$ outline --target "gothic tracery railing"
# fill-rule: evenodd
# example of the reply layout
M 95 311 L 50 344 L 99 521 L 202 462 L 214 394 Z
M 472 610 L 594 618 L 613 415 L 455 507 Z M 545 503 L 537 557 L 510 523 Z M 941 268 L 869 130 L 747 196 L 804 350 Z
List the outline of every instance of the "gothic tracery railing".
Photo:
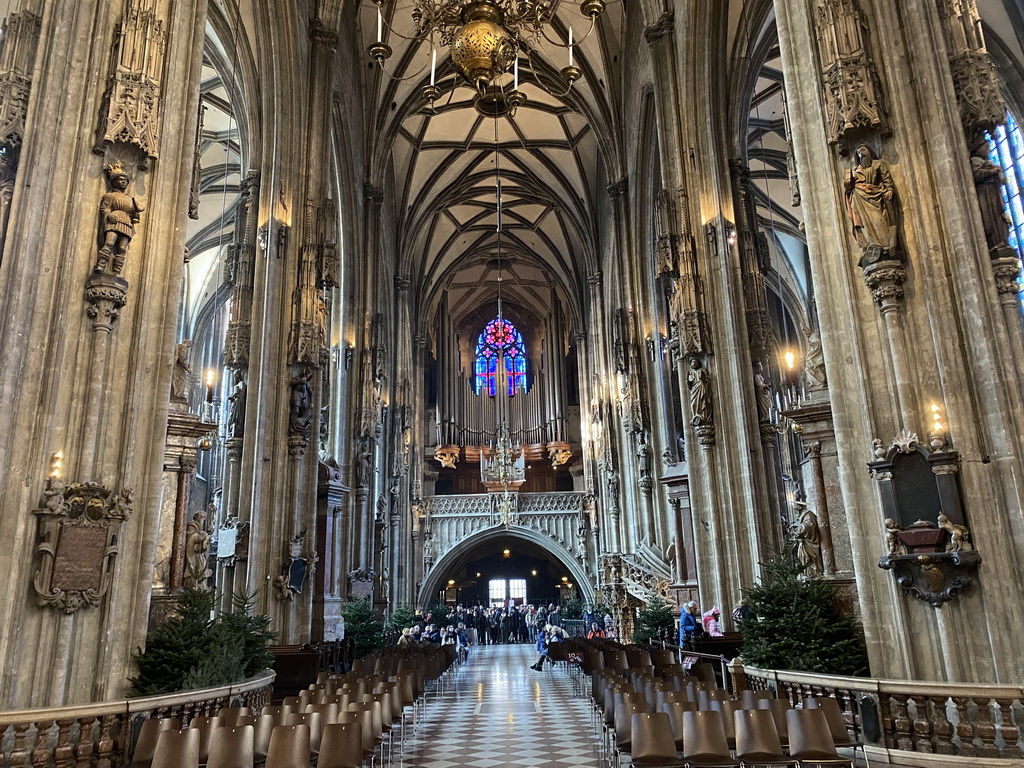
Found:
M 586 528 L 583 521 L 584 494 L 577 492 L 514 494 L 516 506 L 514 520 L 509 530 L 526 529 L 547 538 L 561 553 L 583 565 L 587 563 Z M 439 558 L 469 537 L 501 524 L 501 517 L 497 505 L 500 496 L 495 494 L 432 496 L 425 503 L 431 538 L 431 551 Z

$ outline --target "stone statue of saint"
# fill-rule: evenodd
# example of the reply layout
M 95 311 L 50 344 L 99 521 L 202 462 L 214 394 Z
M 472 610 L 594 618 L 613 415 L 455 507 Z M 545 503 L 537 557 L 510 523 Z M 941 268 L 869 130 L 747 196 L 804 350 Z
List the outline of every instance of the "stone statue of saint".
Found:
M 650 475 L 651 463 L 651 449 L 645 437 L 645 433 L 641 432 L 638 436 L 638 444 L 636 450 L 636 454 L 638 462 L 638 466 L 641 477 L 646 477 Z
M 691 369 L 687 374 L 687 385 L 689 390 L 691 411 L 692 416 L 691 420 L 694 427 L 712 423 L 713 417 L 710 384 L 710 374 L 702 365 L 698 358 L 694 357 L 689 360 Z
M 369 487 L 370 483 L 371 469 L 371 450 L 369 438 L 364 438 L 359 441 L 358 448 L 358 453 L 356 459 L 356 475 L 357 487 Z
M 303 436 L 308 440 L 312 417 L 312 394 L 309 382 L 312 376 L 312 369 L 308 369 L 291 379 L 289 431 L 294 434 Z
M 240 438 L 244 436 L 244 426 L 246 410 L 247 388 L 242 372 L 239 370 L 234 372 L 234 385 L 232 393 L 227 399 L 229 403 L 228 424 L 228 431 L 229 437 Z
M 619 492 L 619 480 L 618 473 L 613 469 L 609 469 L 607 479 L 608 492 L 614 506 L 617 503 Z
M 805 359 L 804 372 L 809 390 L 821 390 L 827 388 L 827 380 L 821 343 L 820 337 L 817 330 L 808 330 L 807 335 L 807 351 Z
M 192 344 L 191 340 L 184 340 L 176 345 L 173 365 L 171 385 L 171 401 L 176 402 L 188 402 L 188 389 L 192 374 L 189 358 Z
M 212 573 L 208 567 L 208 557 L 210 537 L 205 528 L 206 511 L 197 511 L 193 516 L 186 528 L 186 548 L 185 552 L 186 566 L 183 582 L 185 587 L 189 589 L 201 588 Z
M 823 572 L 823 561 L 820 546 L 821 541 L 820 532 L 815 514 L 804 502 L 796 502 L 799 517 L 791 524 L 790 531 L 796 550 L 797 561 L 805 567 L 803 573 L 807 577 L 820 576 Z
M 330 406 L 326 405 L 321 408 L 319 426 L 319 447 L 321 451 L 326 453 L 329 440 L 329 414 Z
M 862 143 L 856 150 L 857 165 L 848 171 L 844 183 L 847 209 L 852 225 L 854 235 L 861 248 L 865 251 L 872 247 L 880 249 L 883 255 L 893 255 L 897 248 L 897 220 L 894 202 L 895 188 L 887 162 L 877 158 L 872 148 Z
M 100 202 L 100 227 L 99 238 L 101 243 L 93 272 L 106 272 L 109 264 L 112 275 L 121 275 L 129 246 L 135 234 L 135 225 L 139 222 L 141 213 L 145 210 L 139 200 L 126 192 L 130 179 L 120 161 L 104 166 L 104 171 L 108 178 L 110 191 L 103 195 Z
M 0 151 L 0 255 L 4 245 L 9 224 L 10 214 L 16 178 L 18 155 L 17 151 L 5 146 Z
M 763 373 L 763 364 L 759 361 L 755 362 L 754 385 L 758 419 L 762 423 L 771 423 L 772 386 Z
M 1009 229 L 1002 191 L 1002 186 L 1005 180 L 1001 168 L 989 160 L 989 143 L 985 135 L 980 133 L 971 144 L 971 166 L 987 242 L 991 253 L 1001 248 L 1008 248 Z

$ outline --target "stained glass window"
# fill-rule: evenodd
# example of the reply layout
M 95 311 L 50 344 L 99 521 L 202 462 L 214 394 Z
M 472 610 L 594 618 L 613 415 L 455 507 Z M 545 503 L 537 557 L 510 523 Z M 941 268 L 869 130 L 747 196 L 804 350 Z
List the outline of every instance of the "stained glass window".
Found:
M 504 319 L 496 318 L 488 323 L 479 337 L 476 351 L 475 374 L 475 390 L 477 394 L 485 394 L 493 397 L 497 393 L 500 380 L 507 380 L 507 389 L 509 396 L 527 389 L 525 345 L 522 336 L 512 323 Z M 499 358 L 504 358 L 504 370 L 499 374 Z
M 1003 190 L 1004 204 L 1010 220 L 1008 244 L 1021 253 L 1021 247 L 1024 243 L 1024 165 L 1024 139 L 1018 125 L 1012 116 L 1008 114 L 1005 125 L 1000 126 L 990 135 L 991 161 L 1003 168 L 1005 179 Z M 1024 284 L 1022 284 L 1020 298 L 1024 304 Z

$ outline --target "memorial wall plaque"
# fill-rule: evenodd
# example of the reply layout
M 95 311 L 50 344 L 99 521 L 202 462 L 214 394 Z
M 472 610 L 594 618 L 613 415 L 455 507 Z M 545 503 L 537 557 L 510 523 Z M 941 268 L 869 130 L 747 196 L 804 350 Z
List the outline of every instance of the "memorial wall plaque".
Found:
M 38 518 L 37 565 L 33 585 L 39 604 L 74 613 L 87 606 L 98 606 L 109 587 L 122 524 L 132 513 L 132 490 L 124 487 L 118 494 L 97 483 L 77 483 L 66 486 L 57 478 L 51 478 L 44 493 L 44 507 L 33 511 Z
M 106 527 L 92 527 L 63 525 L 53 564 L 53 575 L 50 583 L 51 589 L 66 590 L 88 590 L 99 591 L 101 586 L 103 558 L 106 547 L 108 531 Z

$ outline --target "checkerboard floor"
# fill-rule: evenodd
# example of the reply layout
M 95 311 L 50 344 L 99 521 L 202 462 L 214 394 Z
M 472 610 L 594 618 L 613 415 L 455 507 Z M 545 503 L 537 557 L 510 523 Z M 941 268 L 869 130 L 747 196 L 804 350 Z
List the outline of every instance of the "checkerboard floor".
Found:
M 478 768 L 541 766 L 555 768 L 599 765 L 599 741 L 591 725 L 588 686 L 578 685 L 579 696 L 574 698 L 572 674 L 562 664 L 554 669 L 546 665 L 542 673 L 529 669 L 537 657 L 532 645 L 475 646 L 467 664 L 457 670 L 444 695 L 427 703 L 425 715 L 414 735 L 407 734 L 403 755 L 395 755 L 395 765 L 401 760 L 401 768 L 452 768 L 457 765 Z

